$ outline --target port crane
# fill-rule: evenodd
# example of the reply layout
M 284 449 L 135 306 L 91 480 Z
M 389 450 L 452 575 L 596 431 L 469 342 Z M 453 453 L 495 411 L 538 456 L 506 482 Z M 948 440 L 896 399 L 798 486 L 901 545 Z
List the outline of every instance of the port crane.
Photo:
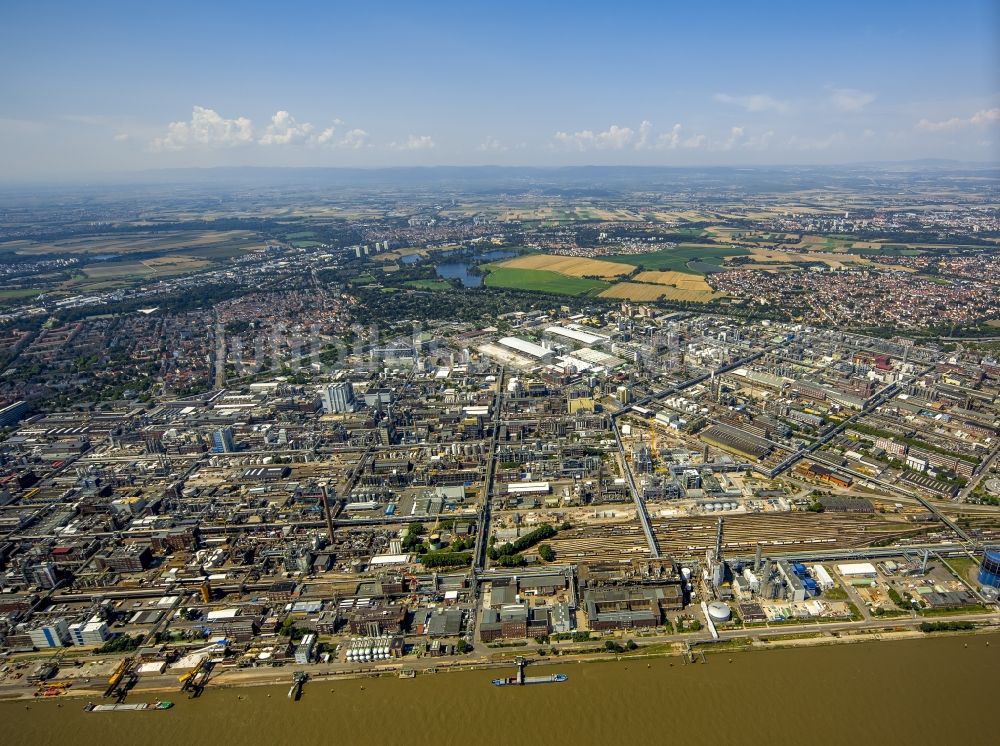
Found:
M 132 669 L 134 662 L 134 658 L 130 656 L 122 659 L 112 673 L 108 680 L 108 686 L 104 694 L 105 697 L 110 697 L 116 693 L 122 699 L 136 679 Z
M 191 690 L 194 696 L 200 695 L 208 681 L 212 666 L 211 661 L 207 655 L 200 659 L 193 669 L 178 677 L 178 680 L 181 685 L 180 691 L 185 692 Z

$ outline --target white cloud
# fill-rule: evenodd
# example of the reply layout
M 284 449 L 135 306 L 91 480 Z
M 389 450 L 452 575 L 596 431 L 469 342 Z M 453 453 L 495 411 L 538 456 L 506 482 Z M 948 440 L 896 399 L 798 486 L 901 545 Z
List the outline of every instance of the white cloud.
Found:
M 707 143 L 707 137 L 703 134 L 698 134 L 686 139 L 683 143 L 683 147 L 691 149 L 696 149 L 704 147 Z
M 688 149 L 698 149 L 704 147 L 707 142 L 707 137 L 702 134 L 695 134 L 685 139 L 682 135 L 683 126 L 679 123 L 675 123 L 669 132 L 665 132 L 658 135 L 655 148 L 659 150 L 683 148 Z
M 708 141 L 705 135 L 699 134 L 684 138 L 682 134 L 682 125 L 678 122 L 667 132 L 657 133 L 652 122 L 648 120 L 643 120 L 636 131 L 629 127 L 613 125 L 606 131 L 596 133 L 590 130 L 586 130 L 570 133 L 559 131 L 554 136 L 555 143 L 568 149 L 581 151 L 598 150 L 619 150 L 630 146 L 637 150 L 651 150 L 658 151 L 682 148 L 694 149 L 704 147 Z
M 363 148 L 367 145 L 368 133 L 362 129 L 356 128 L 349 131 L 337 142 L 337 146 L 342 148 L 358 150 Z
M 682 127 L 680 123 L 676 123 L 669 133 L 661 133 L 657 139 L 657 147 L 661 149 L 667 148 L 674 149 L 681 145 L 681 133 Z
M 336 127 L 332 126 L 325 129 L 315 136 L 314 140 L 316 144 L 323 145 L 329 144 L 333 139 L 336 132 Z
M 272 116 L 271 123 L 260 138 L 259 143 L 265 145 L 283 145 L 304 142 L 309 138 L 314 129 L 313 125 L 309 123 L 299 124 L 288 111 L 280 110 Z
M 582 151 L 591 150 L 622 149 L 632 142 L 635 134 L 631 128 L 612 125 L 607 131 L 595 133 L 589 129 L 573 133 L 557 132 L 554 137 L 557 142 L 571 149 Z
M 735 126 L 730 129 L 729 136 L 722 146 L 724 150 L 729 150 L 741 143 L 745 134 L 744 127 Z
M 252 143 L 254 138 L 252 124 L 248 118 L 240 117 L 233 119 L 226 119 L 214 110 L 199 106 L 194 106 L 190 120 L 173 122 L 168 125 L 167 135 L 153 140 L 152 147 L 158 150 L 178 150 L 193 146 L 208 147 L 228 147 Z
M 790 102 L 772 97 L 766 94 L 734 95 L 723 93 L 714 94 L 714 99 L 721 103 L 739 106 L 749 112 L 758 112 L 773 111 L 781 113 L 790 111 L 792 107 Z
M 129 140 L 130 136 L 128 133 L 116 133 L 113 137 L 114 141 L 119 142 L 123 142 Z
M 391 142 L 388 147 L 393 150 L 411 151 L 431 149 L 435 148 L 436 146 L 431 136 L 427 135 L 411 135 L 404 142 Z
M 640 123 L 639 130 L 639 135 L 635 147 L 637 150 L 641 150 L 647 147 L 650 134 L 651 134 L 653 125 L 649 120 L 644 120 Z
M 926 119 L 922 119 L 916 124 L 916 128 L 928 132 L 935 132 L 952 131 L 974 126 L 983 126 L 1000 121 L 1000 107 L 978 111 L 968 118 L 953 117 L 947 120 L 933 121 Z
M 974 125 L 980 125 L 1000 121 L 1000 108 L 994 108 L 989 110 L 982 110 L 973 115 L 970 119 L 970 123 Z
M 855 112 L 861 110 L 876 99 L 875 94 L 851 88 L 835 88 L 830 91 L 829 102 L 835 109 L 844 112 Z
M 508 150 L 509 148 L 502 143 L 496 138 L 488 135 L 482 143 L 476 147 L 476 151 L 481 152 L 503 152 Z

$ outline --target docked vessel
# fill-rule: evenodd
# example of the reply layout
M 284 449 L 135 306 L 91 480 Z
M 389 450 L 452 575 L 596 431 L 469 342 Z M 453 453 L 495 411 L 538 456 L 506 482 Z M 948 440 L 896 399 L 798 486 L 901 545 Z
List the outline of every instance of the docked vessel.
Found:
M 492 684 L 496 686 L 520 686 L 532 684 L 554 683 L 558 683 L 566 681 L 568 677 L 564 674 L 559 673 L 545 676 L 525 676 L 524 671 L 527 661 L 519 656 L 516 660 L 518 668 L 516 676 L 512 677 L 493 679 Z
M 511 677 L 500 679 L 495 679 L 491 682 L 497 686 L 538 684 L 545 683 L 557 683 L 566 681 L 568 677 L 564 674 L 554 674 L 549 676 L 523 677 L 521 680 L 517 677 Z
M 173 707 L 173 702 L 166 700 L 163 700 L 150 703 L 139 703 L 99 704 L 89 703 L 83 708 L 87 712 L 127 712 L 165 710 L 169 709 Z

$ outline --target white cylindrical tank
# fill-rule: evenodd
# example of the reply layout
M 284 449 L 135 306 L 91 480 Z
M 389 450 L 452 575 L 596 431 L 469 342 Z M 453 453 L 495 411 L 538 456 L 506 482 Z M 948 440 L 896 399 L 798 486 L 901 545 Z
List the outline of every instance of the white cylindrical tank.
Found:
M 709 615 L 714 623 L 723 623 L 728 622 L 731 618 L 731 611 L 728 605 L 722 602 L 716 601 L 712 601 L 708 606 Z

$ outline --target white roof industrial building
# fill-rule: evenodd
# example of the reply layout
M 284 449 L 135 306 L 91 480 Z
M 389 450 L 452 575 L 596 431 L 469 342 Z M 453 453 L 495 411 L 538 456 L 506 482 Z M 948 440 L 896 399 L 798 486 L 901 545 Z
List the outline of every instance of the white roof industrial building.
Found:
M 597 335 L 586 332 L 559 326 L 550 326 L 545 329 L 546 333 L 560 336 L 587 345 L 592 345 L 606 340 L 605 338 Z
M 841 575 L 846 576 L 877 577 L 877 571 L 873 564 L 869 563 L 849 563 L 847 564 L 841 564 L 837 566 L 838 571 Z
M 504 337 L 498 340 L 498 344 L 509 348 L 518 352 L 538 359 L 542 359 L 554 354 L 553 350 L 547 348 L 517 337 Z

